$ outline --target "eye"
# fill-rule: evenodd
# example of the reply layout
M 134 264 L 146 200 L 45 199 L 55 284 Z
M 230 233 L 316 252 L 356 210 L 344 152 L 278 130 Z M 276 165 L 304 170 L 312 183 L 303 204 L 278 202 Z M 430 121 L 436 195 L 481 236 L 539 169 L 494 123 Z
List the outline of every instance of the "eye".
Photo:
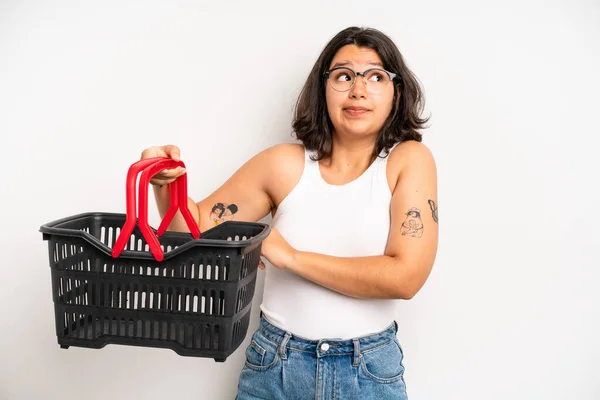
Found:
M 346 72 L 341 72 L 341 71 L 334 74 L 334 80 L 340 82 L 346 82 L 351 80 L 351 79 L 350 75 Z
M 353 80 L 354 75 L 351 70 L 344 68 L 340 68 L 342 69 L 337 69 L 333 71 L 332 70 L 331 76 L 332 80 L 339 83 L 350 82 Z
M 386 78 L 385 74 L 381 72 L 374 71 L 370 73 L 369 76 L 368 80 L 371 81 L 377 82 L 381 82 L 386 80 Z

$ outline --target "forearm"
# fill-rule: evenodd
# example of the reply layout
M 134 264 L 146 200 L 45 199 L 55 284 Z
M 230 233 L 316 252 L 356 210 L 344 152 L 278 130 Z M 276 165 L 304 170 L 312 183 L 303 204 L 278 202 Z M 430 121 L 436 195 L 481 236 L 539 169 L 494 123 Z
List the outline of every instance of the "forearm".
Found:
M 154 192 L 157 206 L 161 220 L 165 217 L 170 205 L 170 185 L 156 186 L 153 185 Z M 176 213 L 167 230 L 169 231 L 182 232 L 190 232 L 190 231 L 179 209 Z M 188 207 L 197 225 L 199 220 L 199 213 L 197 205 L 194 200 L 188 197 Z
M 399 259 L 389 256 L 380 256 L 345 258 L 307 252 L 296 252 L 291 263 L 286 268 L 303 277 L 327 288 L 352 297 L 361 298 L 393 298 L 408 299 L 412 298 L 420 286 L 411 276 L 410 269 L 401 263 Z

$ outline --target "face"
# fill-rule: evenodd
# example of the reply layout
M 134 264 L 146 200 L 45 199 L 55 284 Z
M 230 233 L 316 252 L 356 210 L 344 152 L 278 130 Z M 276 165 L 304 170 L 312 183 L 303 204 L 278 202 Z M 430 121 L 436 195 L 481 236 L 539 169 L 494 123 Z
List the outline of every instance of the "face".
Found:
M 214 207 L 211 212 L 210 214 L 210 218 L 215 224 L 219 222 L 221 218 L 221 214 L 223 213 L 223 209 L 218 207 Z
M 352 88 L 345 92 L 337 91 L 331 86 L 330 82 L 326 82 L 326 100 L 329 116 L 334 126 L 334 134 L 375 139 L 392 109 L 394 93 L 393 81 L 391 82 L 378 93 L 374 94 L 369 91 L 362 76 L 358 76 Z M 361 72 L 374 67 L 383 69 L 382 61 L 376 51 L 366 47 L 362 48 L 352 45 L 347 45 L 338 50 L 331 63 L 329 69 L 339 66 L 346 66 L 357 72 Z
M 222 217 L 223 220 L 232 220 L 233 218 L 233 214 L 230 209 L 226 209 Z

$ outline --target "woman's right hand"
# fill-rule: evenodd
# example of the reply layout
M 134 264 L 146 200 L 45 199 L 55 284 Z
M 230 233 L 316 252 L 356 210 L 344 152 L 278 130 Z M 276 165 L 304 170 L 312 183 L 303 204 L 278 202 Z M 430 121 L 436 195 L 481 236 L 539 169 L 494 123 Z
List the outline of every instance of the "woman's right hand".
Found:
M 167 157 L 176 161 L 180 161 L 180 150 L 177 146 L 171 145 L 166 145 L 162 146 L 154 146 L 144 150 L 141 155 L 141 160 L 156 157 Z M 160 186 L 169 184 L 176 180 L 181 175 L 185 174 L 185 168 L 178 167 L 173 169 L 166 169 L 153 176 L 150 182 L 153 185 Z

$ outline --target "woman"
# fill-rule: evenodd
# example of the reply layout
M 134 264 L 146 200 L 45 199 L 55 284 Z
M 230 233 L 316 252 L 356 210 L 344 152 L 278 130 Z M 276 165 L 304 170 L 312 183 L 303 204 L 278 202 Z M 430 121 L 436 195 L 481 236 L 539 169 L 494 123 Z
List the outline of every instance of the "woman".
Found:
M 203 231 L 215 226 L 213 219 L 215 206 L 232 205 L 236 212 L 228 217 L 242 221 L 258 221 L 269 213 L 273 214 L 272 231 L 263 244 L 262 254 L 267 263 L 260 325 L 246 350 L 246 360 L 239 379 L 238 399 L 281 398 L 407 399 L 404 379 L 403 352 L 397 338 L 396 305 L 400 299 L 411 299 L 425 283 L 434 262 L 438 240 L 436 167 L 431 152 L 421 142 L 419 130 L 427 120 L 420 118 L 422 93 L 417 82 L 394 43 L 380 31 L 353 27 L 341 31 L 329 42 L 316 62 L 298 100 L 293 126 L 300 144 L 280 144 L 265 150 L 247 162 L 215 192 L 197 204 L 190 199 L 190 208 Z M 168 186 L 164 186 L 186 171 L 179 168 L 156 175 L 152 181 L 160 213 L 163 217 L 169 206 Z M 179 149 L 173 145 L 146 149 L 141 157 L 168 156 L 179 159 Z M 179 214 L 169 229 L 187 231 L 186 225 Z

